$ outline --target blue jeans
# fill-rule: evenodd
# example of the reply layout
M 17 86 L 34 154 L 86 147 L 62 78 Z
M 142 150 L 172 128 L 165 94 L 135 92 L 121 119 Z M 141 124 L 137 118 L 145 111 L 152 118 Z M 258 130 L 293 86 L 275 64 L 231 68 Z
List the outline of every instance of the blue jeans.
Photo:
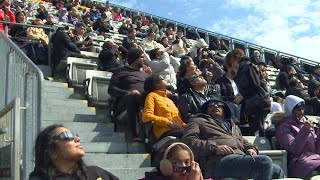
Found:
M 241 179 L 248 179 L 252 178 L 255 180 L 268 180 L 280 178 L 285 178 L 285 174 L 279 166 L 273 163 L 271 158 L 267 156 L 263 155 L 255 155 L 252 157 L 248 155 L 231 154 L 224 157 L 220 160 L 206 167 L 204 173 L 205 178 L 209 178 L 220 179 L 228 177 L 236 178 Z

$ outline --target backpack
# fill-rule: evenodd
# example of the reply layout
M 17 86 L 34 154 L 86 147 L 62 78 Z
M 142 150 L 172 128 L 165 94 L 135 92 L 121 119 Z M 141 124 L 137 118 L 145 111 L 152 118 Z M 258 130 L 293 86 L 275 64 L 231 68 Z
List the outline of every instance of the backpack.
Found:
M 250 114 L 263 110 L 270 111 L 271 107 L 271 101 L 269 97 L 269 95 L 267 91 L 267 85 L 258 68 L 258 67 L 249 61 L 246 61 L 239 64 L 239 68 L 237 76 L 238 87 L 240 92 L 244 98 L 245 105 L 245 109 L 244 112 L 248 113 L 246 114 Z

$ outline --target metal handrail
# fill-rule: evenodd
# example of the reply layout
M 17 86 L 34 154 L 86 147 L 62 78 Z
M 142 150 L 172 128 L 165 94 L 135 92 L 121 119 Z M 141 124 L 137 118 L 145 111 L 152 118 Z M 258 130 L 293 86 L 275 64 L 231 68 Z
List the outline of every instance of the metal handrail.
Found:
M 1 128 L 2 128 L 6 127 L 6 131 L 4 133 L 2 138 L 3 142 L 2 143 L 0 138 L 0 142 L 1 149 L 5 149 L 6 146 L 11 146 L 10 151 L 10 163 L 6 161 L 0 163 L 8 165 L 10 165 L 10 179 L 17 180 L 23 179 L 21 177 L 22 171 L 21 173 L 20 161 L 22 152 L 21 145 L 22 139 L 28 138 L 26 136 L 22 136 L 21 132 L 22 132 L 21 126 L 22 124 L 20 112 L 20 98 L 16 98 L 13 100 L 5 107 L 0 111 L 0 124 Z M 9 139 L 4 138 L 6 133 L 9 138 Z M 2 150 L 2 153 L 6 151 Z
M 27 173 L 32 170 L 34 164 L 32 152 L 34 140 L 41 127 L 42 121 L 42 114 L 41 110 L 42 102 L 43 72 L 16 46 L 16 44 L 10 40 L 4 32 L 0 31 L 1 58 L 0 69 L 0 79 L 3 83 L 0 87 L 0 109 L 6 107 L 14 98 L 21 98 L 21 104 L 25 110 L 21 113 L 24 124 L 21 129 L 23 132 L 22 136 L 26 137 L 22 143 L 22 149 L 23 179 L 27 179 Z
M 307 64 L 320 64 L 320 62 L 319 62 L 301 57 L 287 53 L 286 53 L 276 50 L 266 47 L 255 44 L 242 40 L 232 37 L 218 33 L 214 32 L 201 28 L 200 28 L 190 25 L 176 21 L 165 18 L 155 15 L 148 13 L 143 12 L 135 9 L 129 8 L 109 2 L 109 5 L 114 7 L 118 7 L 122 9 L 134 12 L 137 12 L 144 15 L 157 18 L 157 19 L 165 21 L 176 24 L 180 26 L 184 26 L 186 28 L 193 28 L 200 32 L 207 32 L 209 35 L 214 34 L 221 37 L 230 39 L 235 40 L 238 42 L 242 42 L 247 44 L 249 46 L 256 46 L 261 48 L 259 49 L 263 49 L 269 51 L 274 51 L 278 53 L 276 54 L 282 54 L 287 56 L 294 57 L 301 61 L 305 62 Z
M 59 26 L 60 25 L 46 26 L 47 25 L 41 26 L 35 25 L 23 23 L 10 22 L 6 21 L 0 21 L 0 23 L 3 23 L 7 25 L 11 24 L 14 25 L 29 27 L 33 27 L 40 28 L 48 30 L 50 30 L 49 32 L 48 39 L 49 37 L 48 50 L 48 64 L 52 69 L 52 61 L 51 57 L 52 53 L 52 47 L 51 42 L 52 32 L 56 30 Z

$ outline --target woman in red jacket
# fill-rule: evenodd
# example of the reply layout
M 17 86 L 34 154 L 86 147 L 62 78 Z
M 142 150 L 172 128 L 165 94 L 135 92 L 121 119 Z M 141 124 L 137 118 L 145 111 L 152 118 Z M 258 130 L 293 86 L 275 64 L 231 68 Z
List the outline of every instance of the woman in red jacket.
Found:
M 13 12 L 10 9 L 11 4 L 11 0 L 0 0 L 1 5 L 0 6 L 1 7 L 0 14 L 0 21 L 3 21 L 16 22 L 15 20 L 15 16 Z M 5 30 L 3 23 L 0 23 L 0 30 L 4 32 L 4 28 Z

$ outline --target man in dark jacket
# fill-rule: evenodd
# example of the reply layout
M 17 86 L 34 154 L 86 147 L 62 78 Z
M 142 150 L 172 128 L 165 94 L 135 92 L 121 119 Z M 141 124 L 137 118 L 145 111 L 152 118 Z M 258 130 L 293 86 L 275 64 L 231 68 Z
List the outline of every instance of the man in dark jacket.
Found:
M 116 110 L 121 110 L 120 105 L 124 105 L 126 108 L 130 123 L 131 128 L 133 133 L 133 141 L 141 141 L 141 139 L 138 139 L 139 135 L 137 125 L 138 120 L 137 116 L 139 108 L 143 105 L 144 83 L 145 79 L 150 75 L 140 70 L 143 66 L 144 62 L 144 52 L 140 49 L 134 49 L 129 50 L 127 60 L 128 64 L 113 71 L 113 74 L 109 85 L 108 92 L 111 96 L 116 97 L 118 102 L 117 105 Z M 122 112 L 115 112 L 116 116 Z
M 275 178 L 284 178 L 284 173 L 278 165 L 273 164 L 270 157 L 263 155 L 258 155 L 258 149 L 242 137 L 240 130 L 231 120 L 231 111 L 227 104 L 223 101 L 218 99 L 210 99 L 201 106 L 202 113 L 191 119 L 188 123 L 183 136 L 183 141 L 193 150 L 196 160 L 200 165 L 204 173 L 204 177 L 207 178 L 211 177 L 215 179 L 220 179 L 228 177 L 246 179 L 254 178 L 256 180 L 269 180 Z
M 56 68 L 57 71 L 63 70 L 65 68 L 66 64 L 66 59 L 71 56 L 74 57 L 86 58 L 86 56 L 81 54 L 75 43 L 72 41 L 70 35 L 71 33 L 67 27 L 63 28 L 59 28 L 52 38 L 53 48 L 52 58 L 53 60 L 53 64 Z M 65 61 L 60 61 L 63 60 Z
M 188 83 L 190 86 L 186 93 L 182 94 L 179 98 L 178 103 L 178 107 L 180 114 L 181 118 L 186 124 L 190 118 L 196 114 L 200 112 L 200 107 L 208 100 L 214 97 L 218 97 L 220 96 L 219 85 L 208 85 L 206 80 L 204 79 L 202 75 L 197 75 L 196 73 L 191 76 L 187 78 Z

